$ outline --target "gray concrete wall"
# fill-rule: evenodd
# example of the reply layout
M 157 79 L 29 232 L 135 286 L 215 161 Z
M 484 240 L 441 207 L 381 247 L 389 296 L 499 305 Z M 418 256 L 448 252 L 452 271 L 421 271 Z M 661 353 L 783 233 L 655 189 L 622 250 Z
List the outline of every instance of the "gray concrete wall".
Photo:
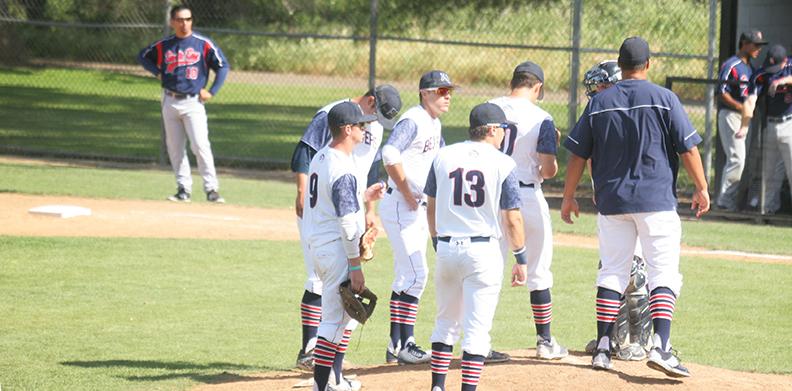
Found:
M 792 55 L 792 23 L 790 23 L 790 16 L 792 16 L 792 1 L 788 0 L 738 0 L 738 9 L 737 32 L 738 38 L 741 31 L 752 29 L 758 29 L 764 33 L 766 39 L 772 44 L 783 44 Z M 764 51 L 759 58 L 760 62 L 754 65 L 760 65 L 764 58 Z

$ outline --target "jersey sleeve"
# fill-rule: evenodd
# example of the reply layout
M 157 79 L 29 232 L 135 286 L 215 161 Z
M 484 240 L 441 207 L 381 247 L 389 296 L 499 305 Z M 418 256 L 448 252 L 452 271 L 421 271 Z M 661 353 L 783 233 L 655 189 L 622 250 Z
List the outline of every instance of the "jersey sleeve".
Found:
M 763 92 L 765 80 L 766 80 L 766 74 L 762 71 L 758 71 L 760 72 L 755 73 L 751 79 L 749 85 L 749 95 L 757 96 Z
M 331 140 L 331 134 L 328 125 L 327 112 L 319 111 L 313 118 L 306 129 L 300 141 L 304 143 L 317 151 L 326 145 Z
M 572 130 L 563 143 L 564 147 L 572 153 L 582 158 L 587 159 L 591 156 L 593 141 L 591 125 L 591 110 L 592 102 L 596 97 L 589 102 L 580 118 Z
M 213 95 L 217 94 L 224 83 L 230 69 L 230 66 L 220 48 L 210 41 L 206 43 L 210 45 L 210 49 L 206 58 L 207 64 L 210 68 L 214 70 L 216 74 L 215 79 L 209 92 Z
M 403 153 L 407 149 L 417 136 L 417 125 L 412 119 L 404 119 L 396 124 L 388 139 L 385 144 L 386 145 L 394 147 Z
M 138 55 L 138 62 L 148 71 L 155 76 L 160 76 L 161 48 L 161 41 L 159 41 L 141 50 Z
M 351 174 L 345 174 L 337 179 L 332 186 L 332 201 L 336 212 L 336 216 L 340 218 L 349 214 L 358 212 L 360 208 L 357 197 L 357 189 L 356 178 Z
M 435 170 L 435 163 L 433 163 L 429 171 L 426 182 L 424 188 L 424 194 L 432 198 L 436 198 L 437 188 L 437 184 Z
M 735 67 L 730 67 L 727 61 L 723 65 L 719 73 L 718 77 L 719 83 L 718 90 L 720 94 L 729 93 L 733 90 L 729 82 L 732 77 L 732 72 L 735 72 Z
M 312 159 L 315 155 L 317 151 L 300 140 L 296 146 L 292 156 L 291 163 L 291 168 L 292 172 L 297 173 L 301 173 L 308 174 L 310 163 Z
M 691 149 L 703 141 L 701 137 L 697 132 L 690 122 L 688 116 L 684 111 L 680 102 L 676 95 L 671 94 L 673 103 L 669 112 L 669 120 L 670 130 L 675 149 L 677 153 L 684 153 Z
M 504 210 L 519 209 L 521 204 L 519 192 L 519 183 L 514 170 L 512 170 L 507 176 L 502 185 L 500 201 L 500 209 Z
M 547 118 L 541 123 L 538 137 L 537 148 L 537 152 L 550 155 L 557 155 L 557 137 L 556 128 L 552 119 Z

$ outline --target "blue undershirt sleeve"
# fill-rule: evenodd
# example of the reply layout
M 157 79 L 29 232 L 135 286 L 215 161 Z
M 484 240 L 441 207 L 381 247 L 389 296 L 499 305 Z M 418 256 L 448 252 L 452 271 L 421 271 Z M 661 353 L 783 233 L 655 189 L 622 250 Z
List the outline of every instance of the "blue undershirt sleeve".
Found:
M 537 145 L 537 152 L 550 155 L 557 155 L 557 137 L 556 128 L 552 119 L 545 119 L 540 126 Z
M 500 207 L 502 210 L 519 209 L 521 204 L 519 192 L 519 181 L 518 181 L 514 170 L 512 170 L 503 182 L 500 201 Z
M 398 149 L 400 152 L 404 152 L 411 144 L 417 135 L 417 125 L 412 119 L 405 119 L 398 122 L 394 128 L 385 144 L 386 145 L 390 145 Z
M 424 188 L 424 194 L 430 197 L 436 198 L 437 188 L 436 176 L 435 171 L 435 164 L 433 163 L 429 171 L 426 182 Z
M 337 179 L 332 186 L 332 200 L 336 213 L 336 217 L 342 217 L 349 214 L 358 212 L 360 208 L 357 197 L 357 187 L 355 175 L 350 174 L 346 174 Z

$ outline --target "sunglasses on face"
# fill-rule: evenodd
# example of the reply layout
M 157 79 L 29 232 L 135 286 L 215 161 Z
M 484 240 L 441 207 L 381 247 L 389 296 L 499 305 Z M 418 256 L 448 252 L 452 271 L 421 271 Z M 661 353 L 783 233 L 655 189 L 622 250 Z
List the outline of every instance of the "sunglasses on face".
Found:
M 452 95 L 454 89 L 445 87 L 440 87 L 435 89 L 431 89 L 428 91 L 434 91 L 438 96 L 443 97 L 450 95 Z
M 355 124 L 362 130 L 365 131 L 367 129 L 368 125 L 368 123 L 357 123 L 359 124 Z

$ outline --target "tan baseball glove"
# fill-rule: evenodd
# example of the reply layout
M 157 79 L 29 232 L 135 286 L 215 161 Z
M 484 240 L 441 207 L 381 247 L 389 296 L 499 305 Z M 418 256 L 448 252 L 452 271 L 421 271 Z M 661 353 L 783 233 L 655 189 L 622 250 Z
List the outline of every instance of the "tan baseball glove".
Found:
M 376 306 L 377 296 L 367 288 L 364 288 L 364 291 L 358 294 L 352 291 L 349 280 L 348 280 L 341 284 L 339 290 L 345 311 L 354 319 L 363 324 L 367 321 L 372 314 Z
M 376 226 L 372 226 L 365 231 L 361 237 L 359 245 L 360 250 L 360 254 L 362 261 L 367 262 L 374 259 L 374 247 L 378 233 Z

